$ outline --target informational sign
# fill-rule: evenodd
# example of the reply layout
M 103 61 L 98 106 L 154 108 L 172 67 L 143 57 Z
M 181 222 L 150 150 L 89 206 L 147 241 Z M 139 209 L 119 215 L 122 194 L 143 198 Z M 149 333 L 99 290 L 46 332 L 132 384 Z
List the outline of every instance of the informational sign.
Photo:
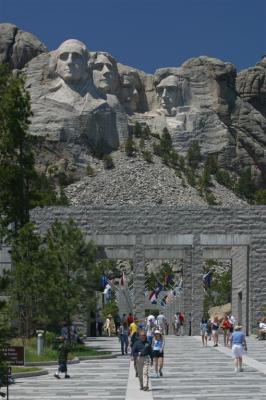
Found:
M 24 347 L 22 346 L 9 346 L 4 349 L 4 354 L 10 364 L 11 365 L 15 366 L 19 366 L 24 365 Z

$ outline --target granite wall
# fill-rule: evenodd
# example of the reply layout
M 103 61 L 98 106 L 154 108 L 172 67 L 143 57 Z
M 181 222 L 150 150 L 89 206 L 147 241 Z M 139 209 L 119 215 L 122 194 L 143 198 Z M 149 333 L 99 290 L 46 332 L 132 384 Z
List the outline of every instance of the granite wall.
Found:
M 115 207 L 95 208 L 49 207 L 32 210 L 32 217 L 41 232 L 45 231 L 56 217 L 64 220 L 71 218 L 75 219 L 88 238 L 94 240 L 104 251 L 104 256 L 111 258 L 118 258 L 133 259 L 135 275 L 134 284 L 134 311 L 137 316 L 144 317 L 144 267 L 146 258 L 183 258 L 185 264 L 184 273 L 184 314 L 192 313 L 192 334 L 198 334 L 202 311 L 203 293 L 202 286 L 203 262 L 204 258 L 211 258 L 232 259 L 232 302 L 233 312 L 237 319 L 241 320 L 247 332 L 255 328 L 257 319 L 263 315 L 263 306 L 266 310 L 266 269 L 265 265 L 266 247 L 266 206 L 257 206 L 237 209 L 214 207 L 203 208 L 197 207 L 161 207 L 147 208 L 125 206 L 127 207 Z

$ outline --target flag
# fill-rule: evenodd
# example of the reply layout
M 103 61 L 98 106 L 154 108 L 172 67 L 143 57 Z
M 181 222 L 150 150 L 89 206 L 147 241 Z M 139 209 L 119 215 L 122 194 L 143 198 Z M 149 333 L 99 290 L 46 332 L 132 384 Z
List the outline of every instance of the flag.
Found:
M 150 300 L 152 304 L 157 304 L 157 298 L 156 293 L 154 290 L 150 293 L 149 297 L 149 301 Z
M 212 271 L 208 271 L 208 272 L 204 274 L 202 279 L 203 283 L 203 287 L 204 291 L 208 291 L 206 290 L 211 287 Z
M 163 287 L 163 285 L 159 282 L 157 282 L 157 285 L 155 289 L 154 290 L 155 294 L 156 292 L 156 297 L 158 297 L 159 293 L 162 291 Z
M 124 288 L 125 284 L 125 276 L 124 272 L 123 272 L 121 277 L 119 281 L 119 284 L 120 288 Z
M 165 295 L 161 301 L 161 303 L 160 303 L 162 307 L 166 307 L 165 306 L 167 302 L 167 297 L 169 296 Z
M 105 288 L 108 282 L 108 279 L 106 275 L 102 275 L 104 276 L 101 276 L 100 281 L 100 286 L 103 290 Z
M 104 289 L 103 293 L 104 297 L 104 304 L 108 303 L 108 302 L 111 298 L 111 287 L 109 283 L 108 282 Z

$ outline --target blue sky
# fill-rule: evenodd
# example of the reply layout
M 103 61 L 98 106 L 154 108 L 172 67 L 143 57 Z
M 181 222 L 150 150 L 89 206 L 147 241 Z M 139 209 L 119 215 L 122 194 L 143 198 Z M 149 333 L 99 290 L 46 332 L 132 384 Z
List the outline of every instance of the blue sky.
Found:
M 12 22 L 22 29 L 33 33 L 48 46 L 49 50 L 55 49 L 63 41 L 70 38 L 75 38 L 84 42 L 90 50 L 97 50 L 108 51 L 121 63 L 133 66 L 152 74 L 156 68 L 168 66 L 178 66 L 188 58 L 206 55 L 219 58 L 224 61 L 232 62 L 239 70 L 254 65 L 266 52 L 266 0 L 0 0 L 0 22 Z

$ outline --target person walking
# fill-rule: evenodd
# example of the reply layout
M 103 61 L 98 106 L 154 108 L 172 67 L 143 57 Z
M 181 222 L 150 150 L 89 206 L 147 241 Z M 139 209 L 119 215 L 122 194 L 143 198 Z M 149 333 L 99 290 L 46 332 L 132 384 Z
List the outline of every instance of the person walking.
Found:
M 152 349 L 151 345 L 147 340 L 146 334 L 143 329 L 139 334 L 139 338 L 135 342 L 132 349 L 133 355 L 136 359 L 136 365 L 140 386 L 140 390 L 149 391 L 149 377 L 150 359 L 152 356 Z
M 117 314 L 116 313 L 114 317 L 115 333 L 117 336 L 118 332 L 118 331 L 121 324 L 121 319 L 118 313 Z
M 166 327 L 167 321 L 165 316 L 161 313 L 157 316 L 157 318 L 156 319 L 158 328 L 160 332 L 164 335 L 165 335 L 166 331 Z
M 180 312 L 176 312 L 176 313 L 174 317 L 174 327 L 175 335 L 178 336 L 179 336 L 179 330 L 181 325 L 180 324 Z
M 122 355 L 127 354 L 128 354 L 128 344 L 129 346 L 128 337 L 128 326 L 127 321 L 124 321 L 120 326 L 118 330 L 120 343 L 121 343 L 121 351 Z
M 212 334 L 214 345 L 214 347 L 218 347 L 219 335 L 218 331 L 219 329 L 219 320 L 217 316 L 215 316 L 212 322 Z
M 230 331 L 229 333 L 230 325 L 229 319 L 227 315 L 225 315 L 224 319 L 223 319 L 221 324 L 220 327 L 223 331 L 224 339 L 224 345 L 226 348 L 229 344 L 229 339 Z
M 242 362 L 242 358 L 244 350 L 247 351 L 247 347 L 245 335 L 242 331 L 241 333 L 242 325 L 238 325 L 234 327 L 236 328 L 232 334 L 230 339 L 231 343 L 232 353 L 235 360 L 235 372 L 243 372 Z
M 207 347 L 208 335 L 208 321 L 203 319 L 202 320 L 202 321 L 200 325 L 200 330 L 202 341 L 203 347 Z
M 113 329 L 112 316 L 113 315 L 109 314 L 106 319 L 105 322 L 105 330 L 109 337 L 111 337 L 111 336 Z
M 163 370 L 164 358 L 164 350 L 165 342 L 162 334 L 159 330 L 155 330 L 152 345 L 152 351 L 153 349 L 152 355 L 156 376 L 157 377 L 162 377 L 163 375 L 162 368 Z
M 65 338 L 66 337 L 61 336 L 60 338 L 59 336 L 58 356 L 58 368 L 57 372 L 54 375 L 55 378 L 59 379 L 61 378 L 60 374 L 63 373 L 65 374 L 65 379 L 70 378 L 70 377 L 67 372 L 67 364 L 68 354 L 70 350 L 70 346 Z

